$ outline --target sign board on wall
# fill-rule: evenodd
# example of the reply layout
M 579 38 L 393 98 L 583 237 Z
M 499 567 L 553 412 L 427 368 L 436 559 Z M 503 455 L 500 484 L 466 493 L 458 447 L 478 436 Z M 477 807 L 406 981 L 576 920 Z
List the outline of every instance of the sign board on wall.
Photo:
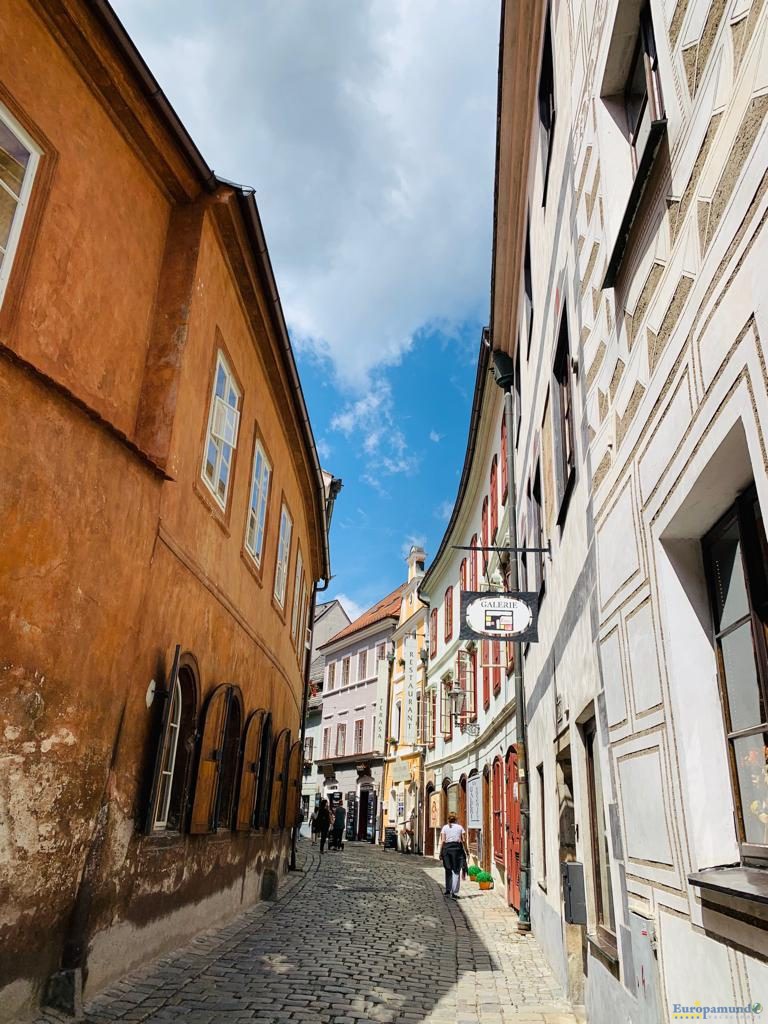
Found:
M 373 747 L 375 752 L 385 753 L 387 739 L 386 730 L 388 679 L 388 660 L 379 658 L 377 665 L 377 679 L 376 700 L 374 742 Z
M 405 664 L 404 675 L 404 711 L 405 715 L 404 734 L 404 742 L 408 744 L 415 744 L 417 740 L 416 720 L 417 716 L 417 695 L 418 691 L 417 668 L 418 662 L 415 637 L 406 637 L 403 646 L 403 652 Z
M 430 795 L 429 810 L 429 828 L 441 828 L 444 823 L 443 800 L 443 792 L 437 792 Z
M 397 760 L 392 766 L 391 778 L 394 783 L 400 782 L 411 781 L 411 767 L 409 763 L 402 760 Z
M 460 640 L 491 639 L 524 642 L 536 642 L 538 638 L 538 594 L 533 592 L 510 592 L 498 593 L 461 591 Z
M 467 808 L 467 829 L 482 829 L 482 776 L 478 774 L 469 777 L 467 780 L 466 790 Z

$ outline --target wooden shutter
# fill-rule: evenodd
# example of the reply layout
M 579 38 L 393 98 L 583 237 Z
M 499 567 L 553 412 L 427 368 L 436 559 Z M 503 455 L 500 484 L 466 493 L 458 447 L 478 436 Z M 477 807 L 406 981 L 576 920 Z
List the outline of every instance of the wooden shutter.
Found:
M 191 834 L 200 834 L 212 831 L 212 821 L 217 785 L 221 767 L 224 728 L 230 688 L 225 684 L 216 688 L 209 699 L 205 714 L 205 722 L 202 735 L 190 828 Z
M 445 683 L 441 683 L 441 730 L 442 734 L 445 739 L 450 739 L 452 734 L 452 703 L 451 699 L 448 695 L 448 688 Z
M 492 640 L 492 647 L 493 677 L 493 690 L 494 694 L 499 693 L 501 688 L 501 641 L 497 640 Z
M 296 741 L 290 749 L 288 776 L 288 794 L 286 804 L 286 817 L 285 822 L 288 828 L 294 828 L 299 822 L 302 770 L 302 750 L 300 741 Z
M 259 759 L 265 710 L 257 710 L 250 716 L 246 729 L 243 750 L 243 759 L 236 822 L 236 831 L 249 831 L 252 826 L 257 789 L 257 783 L 259 768 Z
M 486 710 L 490 702 L 490 679 L 489 654 L 490 642 L 486 640 L 481 640 L 481 659 L 483 683 L 483 704 Z
M 170 674 L 166 688 L 160 696 L 163 700 L 160 728 L 155 757 L 150 794 L 144 828 L 144 834 L 151 834 L 153 829 L 158 797 L 160 789 L 160 776 L 165 748 L 168 737 L 171 710 L 173 703 L 173 695 L 179 671 L 180 645 L 176 645 Z
M 285 806 L 287 790 L 287 782 L 288 762 L 290 743 L 290 730 L 285 729 L 281 732 L 275 741 L 273 763 L 272 798 L 269 823 L 271 829 L 279 829 L 284 827 L 285 819 Z

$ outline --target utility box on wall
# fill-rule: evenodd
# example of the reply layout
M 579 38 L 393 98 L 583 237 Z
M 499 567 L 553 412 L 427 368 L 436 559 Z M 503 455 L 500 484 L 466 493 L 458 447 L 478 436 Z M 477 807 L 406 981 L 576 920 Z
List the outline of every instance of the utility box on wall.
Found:
M 564 906 L 564 918 L 566 923 L 573 924 L 587 924 L 587 919 L 583 864 L 575 861 L 561 863 L 561 870 Z

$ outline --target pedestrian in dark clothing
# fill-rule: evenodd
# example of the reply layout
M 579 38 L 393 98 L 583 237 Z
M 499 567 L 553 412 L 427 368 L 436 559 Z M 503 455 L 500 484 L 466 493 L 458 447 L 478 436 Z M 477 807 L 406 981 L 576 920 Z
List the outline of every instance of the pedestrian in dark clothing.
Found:
M 457 823 L 457 815 L 451 811 L 448 816 L 448 822 L 441 830 L 438 855 L 443 862 L 445 873 L 445 895 L 458 899 L 461 878 L 466 877 L 467 853 L 464 828 Z
M 329 849 L 343 850 L 343 843 L 344 831 L 346 823 L 346 810 L 341 804 L 336 808 L 333 825 L 331 840 L 329 843 Z
M 331 822 L 331 815 L 327 800 L 323 799 L 320 804 L 317 814 L 316 825 L 320 835 L 320 854 L 324 853 Z

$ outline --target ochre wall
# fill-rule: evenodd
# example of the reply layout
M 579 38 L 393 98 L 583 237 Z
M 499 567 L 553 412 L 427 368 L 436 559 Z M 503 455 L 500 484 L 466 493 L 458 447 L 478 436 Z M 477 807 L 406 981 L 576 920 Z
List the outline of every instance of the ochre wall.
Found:
M 218 683 L 236 683 L 242 691 L 245 717 L 259 706 L 272 710 L 275 734 L 285 727 L 298 739 L 303 662 L 289 638 L 297 540 L 311 586 L 309 538 L 317 533 L 317 504 L 308 504 L 309 456 L 295 448 L 287 379 L 263 298 L 248 306 L 212 209 L 222 203 L 238 238 L 247 238 L 232 190 L 189 197 L 182 230 L 198 231 L 199 251 L 188 250 L 189 299 L 180 284 L 172 195 L 151 169 L 161 158 L 130 143 L 117 111 L 107 109 L 28 2 L 10 0 L 0 6 L 0 52 L 18 55 L 0 69 L 0 100 L 38 131 L 46 152 L 0 316 L 0 798 L 0 1021 L 27 1014 L 73 936 L 83 938 L 89 991 L 148 956 L 227 916 L 258 895 L 261 874 L 286 867 L 287 832 L 146 838 L 141 833 L 157 739 L 159 700 L 146 707 L 149 680 L 165 683 L 175 643 L 198 661 L 202 704 Z M 215 350 L 222 342 L 243 388 L 242 422 L 226 523 L 213 511 L 200 475 Z M 257 579 L 242 553 L 256 422 L 274 464 L 262 581 Z M 295 519 L 284 622 L 272 601 L 281 494 Z M 148 379 L 163 331 L 175 338 L 177 365 Z M 125 68 L 110 84 L 128 95 L 132 88 Z M 160 154 L 169 168 L 180 164 L 179 154 Z M 251 264 L 250 283 L 258 292 L 258 275 Z M 152 403 L 163 413 L 152 421 Z

